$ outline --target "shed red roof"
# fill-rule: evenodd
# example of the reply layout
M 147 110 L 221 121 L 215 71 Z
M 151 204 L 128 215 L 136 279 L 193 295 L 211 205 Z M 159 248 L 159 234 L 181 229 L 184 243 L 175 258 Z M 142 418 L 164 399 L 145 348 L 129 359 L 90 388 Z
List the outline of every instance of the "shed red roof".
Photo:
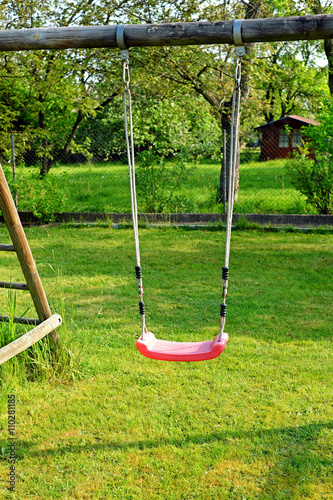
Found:
M 317 122 L 313 120 L 296 115 L 288 115 L 286 116 L 281 118 L 277 120 L 272 121 L 262 125 L 255 128 L 255 130 L 272 125 L 273 124 L 282 123 L 285 121 L 289 121 L 290 119 L 298 121 L 304 123 L 304 125 L 308 124 L 315 125 L 319 125 L 319 122 Z
M 303 122 L 306 123 L 314 125 L 319 125 L 319 122 L 317 122 L 313 120 L 307 118 L 301 117 L 297 115 L 288 115 L 289 117 Z

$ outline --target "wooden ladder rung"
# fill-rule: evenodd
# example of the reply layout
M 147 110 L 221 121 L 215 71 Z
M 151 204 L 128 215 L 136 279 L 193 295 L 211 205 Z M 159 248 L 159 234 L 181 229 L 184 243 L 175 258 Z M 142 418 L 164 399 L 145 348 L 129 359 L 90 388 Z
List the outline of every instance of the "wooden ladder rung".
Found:
M 42 321 L 38 319 L 31 318 L 17 317 L 10 318 L 9 316 L 4 315 L 0 315 L 0 322 L 7 322 L 12 321 L 15 323 L 17 323 L 29 325 L 37 325 L 41 324 Z
M 29 290 L 28 285 L 25 283 L 6 282 L 0 281 L 0 288 L 4 288 L 22 290 Z
M 37 326 L 19 338 L 15 340 L 9 344 L 5 346 L 0 349 L 0 364 L 5 362 L 30 347 L 35 343 L 40 340 L 52 331 L 53 331 L 61 324 L 62 320 L 61 315 L 55 314 L 49 318 L 42 322 Z
M 15 250 L 14 245 L 8 244 L 0 244 L 0 251 L 5 251 L 14 252 Z

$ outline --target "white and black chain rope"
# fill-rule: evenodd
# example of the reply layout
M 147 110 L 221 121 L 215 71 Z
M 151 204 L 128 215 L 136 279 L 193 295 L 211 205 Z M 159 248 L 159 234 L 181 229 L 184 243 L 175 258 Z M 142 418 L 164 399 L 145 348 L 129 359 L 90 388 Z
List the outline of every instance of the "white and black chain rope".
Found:
M 242 58 L 238 57 L 236 61 L 235 78 L 235 85 L 233 93 L 232 104 L 231 129 L 230 142 L 230 153 L 228 193 L 228 206 L 226 230 L 225 259 L 224 268 L 228 270 L 229 266 L 230 248 L 231 233 L 232 227 L 233 214 L 234 196 L 236 172 L 238 145 L 239 115 L 240 109 L 241 87 L 240 89 L 241 73 L 241 62 Z M 228 287 L 228 276 L 223 282 L 222 304 L 225 306 Z M 222 335 L 224 330 L 226 318 L 224 314 L 221 318 L 219 341 L 221 341 Z
M 131 99 L 131 94 L 129 84 L 129 63 L 127 58 L 123 62 L 123 71 L 124 89 L 123 98 L 124 112 L 125 134 L 127 153 L 129 172 L 132 216 L 134 236 L 136 260 L 136 266 L 141 269 L 140 258 L 139 236 L 138 231 L 138 216 L 136 191 L 135 172 L 135 154 L 133 132 L 132 110 Z M 141 304 L 143 301 L 143 285 L 140 271 L 140 277 L 137 279 L 138 283 L 139 293 Z M 142 339 L 145 332 L 146 334 L 145 318 L 145 314 L 141 314 L 142 322 Z

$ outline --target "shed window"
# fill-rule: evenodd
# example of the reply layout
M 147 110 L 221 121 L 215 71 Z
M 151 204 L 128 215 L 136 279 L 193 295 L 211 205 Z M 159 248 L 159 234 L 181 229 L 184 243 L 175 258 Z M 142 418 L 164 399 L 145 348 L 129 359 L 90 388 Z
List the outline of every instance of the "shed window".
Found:
M 300 129 L 294 129 L 293 132 L 292 139 L 293 147 L 301 147 L 302 145 L 302 133 Z
M 289 146 L 289 137 L 288 133 L 284 130 L 279 130 L 279 147 L 281 148 L 285 148 Z

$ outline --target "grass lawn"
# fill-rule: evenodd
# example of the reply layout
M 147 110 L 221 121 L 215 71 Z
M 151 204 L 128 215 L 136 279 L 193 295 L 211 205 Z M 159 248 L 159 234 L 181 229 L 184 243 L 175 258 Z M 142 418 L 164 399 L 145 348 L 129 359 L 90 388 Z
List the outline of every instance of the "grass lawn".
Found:
M 21 182 L 19 197 L 19 209 L 24 210 L 31 210 L 33 199 L 40 204 L 54 206 L 54 211 L 60 211 L 54 200 L 61 200 L 61 211 L 73 212 L 131 212 L 127 164 L 115 163 L 86 164 L 53 167 L 48 176 L 56 188 L 53 192 L 49 185 L 42 191 L 39 180 L 32 183 Z M 315 209 L 305 203 L 305 199 L 292 185 L 285 172 L 285 160 L 275 160 L 274 161 L 241 163 L 240 172 L 240 188 L 238 201 L 235 205 L 235 212 L 242 213 L 315 213 Z M 219 162 L 201 161 L 185 185 L 184 184 L 174 194 L 187 200 L 188 211 L 200 213 L 221 213 L 222 206 L 216 203 L 216 195 L 220 174 L 220 166 Z M 143 200 L 139 197 L 138 202 L 139 211 L 146 212 Z M 37 175 L 35 169 L 24 170 L 26 176 Z M 23 169 L 18 167 L 18 179 L 22 178 Z M 29 196 L 25 193 L 28 188 Z M 180 212 L 185 211 L 181 207 Z
M 233 231 L 227 325 L 230 340 L 223 354 L 215 360 L 198 363 L 171 363 L 148 360 L 135 351 L 135 342 L 140 328 L 132 230 L 103 227 L 70 227 L 28 228 L 26 232 L 53 310 L 64 314 L 64 324 L 58 331 L 81 361 L 82 377 L 66 382 L 54 378 L 25 382 L 15 360 L 1 367 L 1 390 L 0 497 L 15 499 L 140 499 L 325 500 L 332 500 L 332 364 L 332 314 L 333 234 L 280 233 Z M 168 228 L 141 230 L 142 262 L 148 327 L 162 338 L 172 340 L 211 340 L 218 332 L 225 232 Z M 16 397 L 16 492 L 6 491 L 10 463 L 7 411 L 7 396 L 13 393 Z M 0 269 L 3 280 L 21 281 L 14 254 L 1 254 Z M 22 291 L 17 297 L 16 315 L 28 308 L 28 298 Z M 0 227 L 1 243 L 9 242 L 6 230 Z M 8 294 L 1 289 L 3 314 Z

